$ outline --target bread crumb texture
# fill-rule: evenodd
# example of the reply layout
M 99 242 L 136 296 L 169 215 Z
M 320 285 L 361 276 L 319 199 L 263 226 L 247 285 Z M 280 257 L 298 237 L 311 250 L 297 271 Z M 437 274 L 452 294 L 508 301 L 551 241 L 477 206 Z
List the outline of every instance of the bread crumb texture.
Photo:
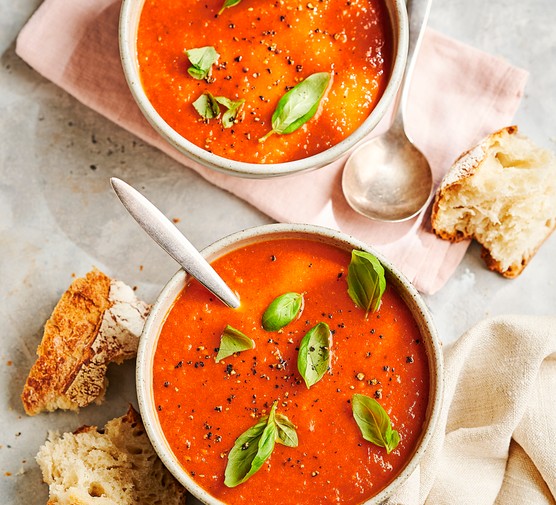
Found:
M 139 414 L 130 406 L 126 415 L 109 421 L 101 432 L 95 427 L 83 426 L 73 433 L 50 433 L 47 441 L 40 449 L 36 457 L 42 472 L 44 482 L 49 485 L 49 505 L 181 505 L 186 503 L 186 491 L 168 471 L 156 454 L 146 435 Z
M 84 277 L 76 279 L 62 296 L 45 326 L 42 340 L 37 350 L 37 359 L 30 371 L 21 397 L 26 412 L 30 415 L 58 409 L 76 410 L 93 402 L 100 403 L 103 399 L 107 384 L 106 373 L 109 362 L 120 363 L 135 356 L 140 335 L 150 307 L 136 297 L 132 289 L 120 281 L 114 280 L 97 270 L 93 270 Z
M 520 274 L 523 269 L 556 226 L 556 159 L 553 153 L 537 146 L 528 138 L 518 133 L 518 126 L 509 126 L 488 136 L 477 146 L 462 155 L 454 164 L 446 175 L 436 193 L 431 218 L 433 230 L 441 238 L 455 242 L 466 239 L 476 239 L 483 247 L 482 255 L 489 268 L 511 278 Z

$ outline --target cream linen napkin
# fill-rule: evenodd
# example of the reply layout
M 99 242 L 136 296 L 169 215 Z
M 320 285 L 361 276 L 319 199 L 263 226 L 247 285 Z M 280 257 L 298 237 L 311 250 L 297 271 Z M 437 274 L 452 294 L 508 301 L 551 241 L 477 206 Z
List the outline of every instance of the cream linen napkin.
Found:
M 388 505 L 411 505 L 425 503 L 429 505 L 457 505 L 556 504 L 556 317 L 506 316 L 484 321 L 467 332 L 454 344 L 445 350 L 445 407 L 440 417 L 439 436 L 435 437 L 420 466 L 396 496 L 388 501 Z
M 285 178 L 268 180 L 242 180 L 211 171 L 191 161 L 176 151 L 160 138 L 141 115 L 126 85 L 120 65 L 117 36 L 120 0 L 46 0 L 21 32 L 17 41 L 17 53 L 40 73 L 87 105 L 199 173 L 206 179 L 244 199 L 277 221 L 312 223 L 339 229 L 373 245 L 401 269 L 420 291 L 431 293 L 439 289 L 454 271 L 465 253 L 467 242 L 454 245 L 436 238 L 429 229 L 429 213 L 405 223 L 385 224 L 372 222 L 351 211 L 342 194 L 340 182 L 344 158 L 321 170 Z M 426 34 L 412 84 L 408 122 L 408 128 L 418 145 L 430 160 L 437 184 L 456 157 L 484 135 L 510 123 L 523 94 L 527 73 L 500 59 L 478 51 L 429 30 Z M 374 133 L 385 129 L 383 123 Z

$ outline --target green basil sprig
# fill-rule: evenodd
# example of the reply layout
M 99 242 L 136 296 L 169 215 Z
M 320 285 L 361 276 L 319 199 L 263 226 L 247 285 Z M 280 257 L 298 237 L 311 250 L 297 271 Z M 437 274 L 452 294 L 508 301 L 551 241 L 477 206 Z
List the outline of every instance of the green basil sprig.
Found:
M 188 73 L 194 78 L 200 80 L 207 78 L 211 74 L 212 65 L 216 63 L 220 55 L 211 45 L 199 48 L 195 48 L 187 50 L 185 52 L 192 66 L 188 68 Z
M 235 353 L 255 348 L 255 342 L 244 334 L 238 330 L 229 325 L 227 325 L 222 334 L 218 353 L 215 359 L 217 363 L 221 360 L 234 354 Z
M 313 117 L 317 111 L 320 103 L 330 82 L 330 74 L 326 72 L 320 72 L 311 75 L 283 95 L 279 101 L 275 110 L 272 116 L 272 130 L 258 140 L 263 143 L 270 135 L 275 133 L 282 134 L 288 134 L 293 132 L 299 128 Z
M 229 487 L 234 487 L 246 481 L 259 470 L 272 453 L 276 442 L 286 446 L 295 447 L 298 442 L 294 426 L 285 415 L 276 414 L 277 405 L 275 401 L 269 414 L 263 417 L 254 425 L 237 438 L 228 456 L 224 484 Z
M 350 263 L 348 269 L 347 284 L 348 282 L 348 293 L 355 304 L 365 311 L 366 315 L 370 312 L 378 310 L 386 285 L 384 269 L 378 259 L 373 255 L 365 251 L 353 250 Z
M 301 342 L 298 355 L 298 370 L 305 382 L 308 389 L 320 380 L 328 370 L 330 357 L 330 340 L 331 334 L 329 326 L 326 323 L 320 322 L 306 333 Z
M 234 101 L 222 96 L 218 96 L 214 98 L 218 103 L 222 105 L 228 109 L 222 116 L 222 125 L 226 128 L 231 127 L 234 123 L 245 102 L 245 99 Z
M 276 414 L 275 420 L 278 432 L 276 442 L 289 447 L 298 447 L 298 438 L 295 426 L 291 422 L 285 415 L 281 414 Z
M 352 398 L 352 405 L 353 415 L 360 429 L 364 439 L 378 446 L 386 448 L 388 454 L 397 447 L 400 441 L 399 433 L 392 429 L 390 418 L 382 406 L 374 398 L 359 394 L 355 394 Z
M 274 449 L 277 434 L 277 430 L 275 422 L 268 423 L 268 418 L 263 418 L 254 426 L 250 428 L 237 438 L 231 451 L 228 456 L 228 462 L 225 471 L 225 477 L 224 484 L 229 487 L 234 487 L 244 482 L 261 468 L 263 464 L 270 456 Z
M 241 2 L 241 0 L 225 0 L 221 9 L 218 13 L 218 15 L 221 15 L 227 7 L 228 8 L 233 7 Z
M 213 95 L 209 92 L 205 92 L 196 99 L 192 104 L 195 109 L 203 119 L 212 119 L 218 117 L 220 111 L 218 103 Z
M 294 292 L 289 292 L 279 296 L 273 300 L 265 311 L 262 318 L 262 326 L 267 331 L 277 331 L 279 330 L 294 320 L 298 315 L 302 307 L 303 301 L 303 294 L 299 294 Z
M 218 117 L 220 113 L 219 103 L 228 109 L 222 116 L 222 125 L 226 128 L 232 127 L 245 101 L 244 99 L 234 101 L 222 96 L 214 96 L 209 92 L 205 92 L 193 102 L 193 106 L 195 109 L 203 119 L 212 119 Z

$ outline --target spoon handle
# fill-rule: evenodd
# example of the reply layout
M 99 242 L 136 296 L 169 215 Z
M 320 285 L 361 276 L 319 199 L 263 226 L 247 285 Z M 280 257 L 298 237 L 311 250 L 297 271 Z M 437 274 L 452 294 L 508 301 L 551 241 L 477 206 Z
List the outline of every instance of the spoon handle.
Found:
M 236 308 L 240 305 L 239 299 L 198 251 L 164 214 L 139 192 L 122 180 L 112 177 L 110 181 L 113 189 L 125 208 L 151 238 L 156 242 L 190 274 L 229 307 Z
M 409 32 L 407 62 L 406 67 L 401 85 L 400 100 L 399 107 L 394 121 L 404 123 L 404 116 L 411 80 L 417 57 L 429 16 L 432 0 L 407 0 L 406 5 L 407 5 Z

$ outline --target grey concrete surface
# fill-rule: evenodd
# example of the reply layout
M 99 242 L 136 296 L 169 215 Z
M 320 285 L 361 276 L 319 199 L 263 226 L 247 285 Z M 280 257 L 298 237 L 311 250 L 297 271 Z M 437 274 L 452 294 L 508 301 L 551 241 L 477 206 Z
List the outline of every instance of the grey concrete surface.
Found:
M 140 288 L 137 293 L 150 302 L 177 267 L 137 227 L 119 206 L 108 186 L 108 178 L 116 175 L 145 190 L 152 199 L 161 203 L 166 214 L 179 219 L 178 225 L 197 247 L 204 247 L 216 239 L 249 226 L 272 222 L 269 218 L 236 197 L 214 187 L 195 174 L 92 111 L 34 72 L 15 55 L 15 36 L 41 2 L 37 0 L 0 0 L 0 378 L 3 389 L 0 406 L 0 503 L 36 505 L 46 503 L 47 491 L 33 457 L 50 429 L 70 430 L 82 424 L 103 424 L 109 418 L 121 414 L 134 394 L 133 363 L 111 369 L 107 403 L 101 408 L 87 408 L 78 413 L 55 413 L 27 419 L 18 397 L 41 335 L 42 325 L 74 274 L 82 275 L 94 265 Z M 556 8 L 553 0 L 435 0 L 429 24 L 436 30 L 508 60 L 530 72 L 526 95 L 515 119 L 521 130 L 540 144 L 556 151 Z M 444 343 L 452 342 L 474 323 L 493 315 L 505 313 L 556 314 L 556 236 L 549 239 L 519 279 L 507 280 L 485 269 L 478 246 L 472 246 L 454 276 L 438 294 L 426 297 Z

